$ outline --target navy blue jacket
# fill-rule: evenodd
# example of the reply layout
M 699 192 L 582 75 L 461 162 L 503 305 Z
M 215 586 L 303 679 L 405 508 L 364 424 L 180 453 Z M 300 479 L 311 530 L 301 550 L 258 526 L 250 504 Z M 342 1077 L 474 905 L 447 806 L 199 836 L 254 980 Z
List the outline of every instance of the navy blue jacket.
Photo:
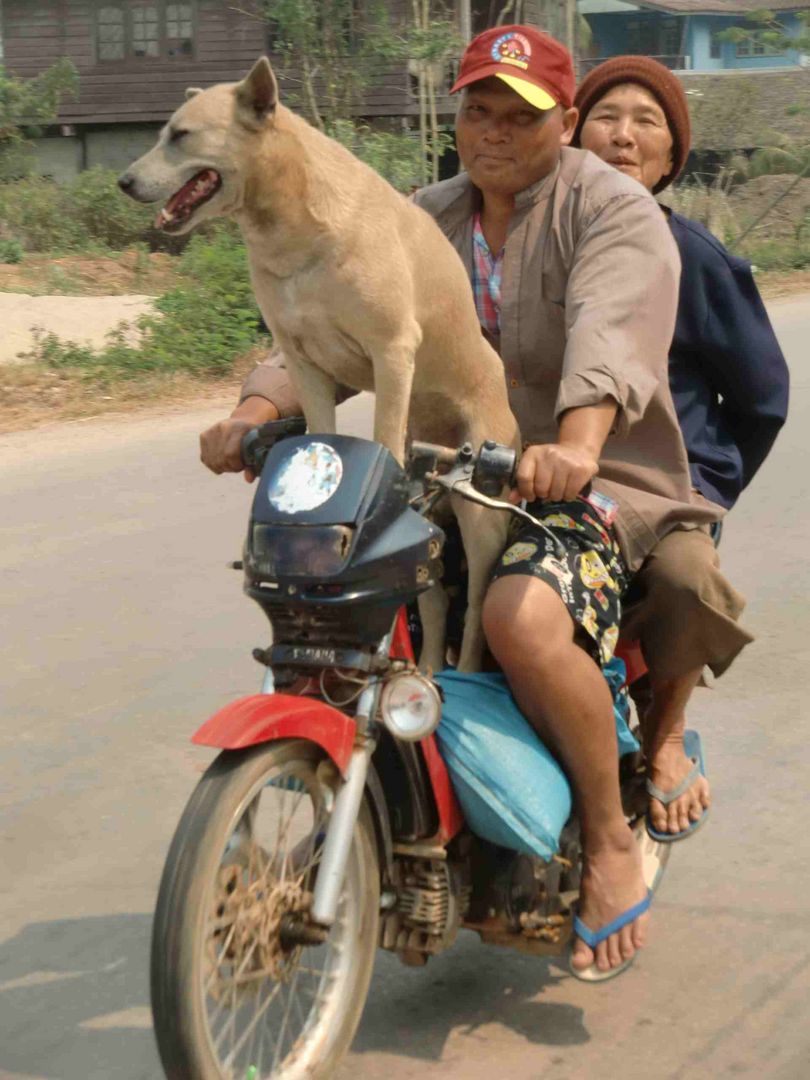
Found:
M 670 226 L 680 252 L 682 267 L 677 321 L 669 358 L 670 385 L 689 459 L 693 483 L 705 497 L 730 509 L 762 464 L 787 416 L 789 373 L 747 261 L 730 254 L 702 225 L 669 211 Z

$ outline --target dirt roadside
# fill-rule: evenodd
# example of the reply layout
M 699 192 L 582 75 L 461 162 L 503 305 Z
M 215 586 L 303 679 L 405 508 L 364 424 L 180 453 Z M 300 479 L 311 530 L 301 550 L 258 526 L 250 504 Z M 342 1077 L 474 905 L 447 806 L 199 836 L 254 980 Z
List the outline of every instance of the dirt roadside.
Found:
M 223 378 L 205 380 L 185 374 L 143 376 L 109 385 L 96 385 L 76 371 L 52 370 L 16 359 L 35 345 L 35 327 L 67 340 L 89 341 L 96 346 L 102 344 L 106 333 L 122 320 L 130 322 L 150 307 L 151 295 L 35 296 L 1 291 L 12 277 L 0 280 L 0 324 L 4 327 L 0 342 L 0 434 L 62 421 L 78 423 L 100 416 L 188 407 L 221 402 L 224 410 L 232 407 L 245 374 L 265 355 L 258 349 L 234 362 L 233 371 Z M 761 274 L 756 277 L 763 298 L 771 304 L 803 294 L 810 305 L 810 270 L 792 272 Z M 85 271 L 97 281 L 108 260 L 95 260 Z
M 24 361 L 24 356 L 34 347 L 36 334 L 56 334 L 60 339 L 99 349 L 104 346 L 107 335 L 123 322 L 131 328 L 141 316 L 153 310 L 152 297 L 148 295 L 120 295 L 86 296 L 45 295 L 35 296 L 22 293 L 0 292 L 0 324 L 3 328 L 0 337 L 0 366 Z M 134 344 L 138 337 L 136 331 L 126 335 Z
M 112 386 L 95 386 L 73 373 L 42 370 L 27 364 L 0 365 L 0 434 L 60 424 L 79 425 L 102 417 L 131 419 L 137 416 L 181 411 L 192 408 L 221 405 L 225 416 L 235 406 L 240 386 L 247 372 L 259 358 L 247 356 L 235 363 L 233 373 L 222 379 L 202 380 L 183 373 L 118 381 Z
M 140 250 L 128 250 L 113 256 L 94 256 L 72 255 L 57 258 L 46 254 L 27 254 L 19 264 L 0 264 L 0 291 L 25 293 L 30 295 L 115 296 L 133 294 L 160 295 L 178 283 L 177 257 L 162 253 L 150 253 Z

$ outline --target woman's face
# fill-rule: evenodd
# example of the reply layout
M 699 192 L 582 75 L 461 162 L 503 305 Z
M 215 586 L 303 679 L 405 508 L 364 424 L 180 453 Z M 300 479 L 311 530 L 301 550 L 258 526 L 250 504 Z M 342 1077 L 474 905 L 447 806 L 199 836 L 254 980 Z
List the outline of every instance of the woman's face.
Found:
M 634 83 L 624 83 L 611 88 L 590 110 L 582 127 L 580 141 L 582 148 L 592 151 L 604 161 L 637 180 L 650 190 L 673 169 L 673 139 L 663 110 L 657 100 L 646 88 Z

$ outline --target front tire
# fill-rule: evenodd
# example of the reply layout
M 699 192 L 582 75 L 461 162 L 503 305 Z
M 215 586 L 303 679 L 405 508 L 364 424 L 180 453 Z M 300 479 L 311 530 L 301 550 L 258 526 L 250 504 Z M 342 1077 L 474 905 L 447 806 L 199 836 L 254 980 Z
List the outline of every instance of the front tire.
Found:
M 222 752 L 205 773 L 181 817 L 168 854 L 159 891 L 152 938 L 151 987 L 155 1032 L 164 1069 L 169 1080 L 291 1080 L 330 1077 L 353 1037 L 365 1003 L 378 938 L 380 877 L 373 824 L 365 801 L 358 819 L 337 916 L 324 945 L 293 944 L 284 934 L 290 919 L 301 918 L 310 901 L 336 781 L 336 770 L 318 747 L 304 740 L 288 740 L 238 752 Z

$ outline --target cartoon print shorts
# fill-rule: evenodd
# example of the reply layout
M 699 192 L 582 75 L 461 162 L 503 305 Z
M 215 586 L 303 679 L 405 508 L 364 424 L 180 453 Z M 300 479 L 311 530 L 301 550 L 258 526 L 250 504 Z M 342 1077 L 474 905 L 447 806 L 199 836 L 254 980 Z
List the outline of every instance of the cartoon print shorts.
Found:
M 587 499 L 580 497 L 570 502 L 534 502 L 527 507 L 528 511 L 542 522 L 561 543 L 566 553 L 564 557 L 556 550 L 552 539 L 535 525 L 515 520 L 516 528 L 493 573 L 493 580 L 512 574 L 529 575 L 543 580 L 557 592 L 577 625 L 584 631 L 583 642 L 598 664 L 604 665 L 611 659 L 618 641 L 622 597 L 629 583 L 629 578 L 611 522 L 615 516 L 615 504 L 604 496 L 593 494 Z

